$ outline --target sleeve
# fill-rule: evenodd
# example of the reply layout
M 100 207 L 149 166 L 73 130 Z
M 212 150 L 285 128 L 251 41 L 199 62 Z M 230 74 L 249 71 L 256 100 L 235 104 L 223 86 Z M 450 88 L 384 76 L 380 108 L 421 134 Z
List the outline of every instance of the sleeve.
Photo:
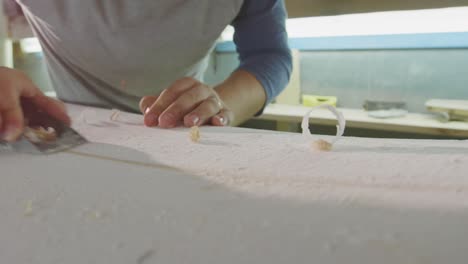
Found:
M 234 41 L 239 56 L 240 62 L 239 68 L 253 74 L 262 85 L 265 90 L 267 96 L 267 100 L 265 105 L 271 102 L 287 85 L 289 81 L 292 69 L 292 58 L 288 43 L 288 37 L 285 26 L 287 15 L 284 0 L 244 0 L 244 3 L 238 15 L 231 25 L 235 28 Z M 262 110 L 257 115 L 261 114 Z

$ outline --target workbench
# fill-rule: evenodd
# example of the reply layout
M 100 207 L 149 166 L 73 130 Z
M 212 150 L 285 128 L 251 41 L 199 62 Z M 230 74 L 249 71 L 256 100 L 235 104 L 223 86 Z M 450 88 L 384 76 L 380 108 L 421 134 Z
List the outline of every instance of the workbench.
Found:
M 376 118 L 370 117 L 366 111 L 361 109 L 341 108 L 340 109 L 347 121 L 347 127 L 354 128 L 393 132 L 411 133 L 432 136 L 439 136 L 461 138 L 468 138 L 468 122 L 458 121 L 443 122 L 435 116 L 430 114 L 414 113 L 408 113 L 406 116 L 394 118 Z M 299 105 L 271 104 L 265 108 L 264 113 L 256 119 L 283 122 L 301 122 L 304 115 L 310 108 Z M 318 125 L 335 125 L 336 121 L 334 116 L 325 110 L 316 110 L 311 115 L 310 123 Z
M 468 258 L 468 141 L 406 140 L 347 138 L 338 141 L 330 153 L 312 149 L 310 139 L 294 133 L 270 133 L 249 129 L 202 127 L 200 142 L 190 142 L 188 128 L 168 130 L 144 127 L 141 116 L 121 112 L 116 119 L 110 119 L 112 111 L 68 105 L 76 129 L 92 142 L 62 153 L 44 156 L 19 153 L 0 149 L 0 263 L 28 264 L 137 263 L 344 263 L 456 263 L 465 264 Z

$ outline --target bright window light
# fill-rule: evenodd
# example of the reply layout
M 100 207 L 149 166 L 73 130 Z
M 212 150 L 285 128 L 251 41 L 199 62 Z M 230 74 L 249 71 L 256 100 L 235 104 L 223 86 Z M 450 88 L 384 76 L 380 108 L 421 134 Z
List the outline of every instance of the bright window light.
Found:
M 468 32 L 468 7 L 458 7 L 456 8 L 430 9 L 426 10 L 404 11 L 381 12 L 361 14 L 356 14 L 333 16 L 288 19 L 287 24 L 287 30 L 290 38 L 344 36 L 382 35 L 395 34 L 434 33 L 463 32 Z M 234 31 L 233 27 L 228 27 L 222 35 L 222 40 L 232 40 Z
M 40 44 L 37 38 L 25 38 L 20 40 L 20 44 L 21 48 L 24 53 L 33 53 L 42 52 L 42 49 Z
M 401 34 L 428 33 L 463 32 L 468 31 L 468 6 L 461 8 L 452 8 L 425 10 L 409 11 L 385 12 L 322 17 L 291 19 L 287 21 L 287 28 L 289 36 L 294 38 L 307 37 L 369 35 Z

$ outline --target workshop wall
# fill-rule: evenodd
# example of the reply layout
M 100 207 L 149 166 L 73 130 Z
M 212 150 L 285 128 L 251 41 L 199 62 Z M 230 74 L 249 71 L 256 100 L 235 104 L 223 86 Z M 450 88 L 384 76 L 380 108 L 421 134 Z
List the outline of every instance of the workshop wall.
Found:
M 304 52 L 301 59 L 302 73 L 302 92 L 321 95 L 333 95 L 338 97 L 339 105 L 343 107 L 360 108 L 365 99 L 376 100 L 405 101 L 408 106 L 408 110 L 414 112 L 425 112 L 424 103 L 431 98 L 458 99 L 468 99 L 468 49 L 455 49 L 451 50 L 410 50 L 366 51 L 340 51 Z
M 301 52 L 301 87 L 302 93 L 337 96 L 339 107 L 361 108 L 364 100 L 390 100 L 405 101 L 412 112 L 425 112 L 424 104 L 427 99 L 434 98 L 457 99 L 468 99 L 468 49 L 417 49 L 415 50 L 377 50 L 347 51 L 311 51 Z M 206 82 L 213 84 L 220 82 L 238 65 L 237 55 L 233 53 L 219 53 L 212 56 L 211 64 L 206 76 Z
M 45 92 L 50 92 L 54 90 L 52 89 L 49 76 L 42 52 L 27 53 L 21 52 L 19 45 L 15 44 L 13 49 L 14 49 L 15 56 L 14 65 L 16 69 L 19 69 L 27 73 L 27 74 L 40 89 Z

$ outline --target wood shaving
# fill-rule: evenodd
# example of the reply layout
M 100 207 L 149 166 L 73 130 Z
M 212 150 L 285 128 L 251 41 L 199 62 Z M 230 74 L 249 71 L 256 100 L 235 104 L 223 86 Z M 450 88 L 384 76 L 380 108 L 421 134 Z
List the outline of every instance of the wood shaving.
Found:
M 83 110 L 80 115 L 79 120 L 85 124 L 88 125 L 93 125 L 89 122 L 88 121 L 88 120 L 86 116 L 87 116 L 87 112 L 90 110 Z
M 127 83 L 125 79 L 123 80 L 121 80 L 120 85 L 121 90 L 125 91 L 127 88 Z
M 322 139 L 314 140 L 312 143 L 313 148 L 324 151 L 331 151 L 332 147 L 343 135 L 345 130 L 346 122 L 344 117 L 342 113 L 340 112 L 334 107 L 330 105 L 320 105 L 313 108 L 306 113 L 303 118 L 301 126 L 302 130 L 302 134 L 306 137 L 313 137 L 309 129 L 309 120 L 311 112 L 318 109 L 326 109 L 333 113 L 336 117 L 338 121 L 337 129 L 337 133 L 334 139 L 330 142 Z
M 51 142 L 55 141 L 57 138 L 57 134 L 54 128 L 50 127 L 49 126 L 46 130 L 44 127 L 40 126 L 41 127 L 26 127 L 23 135 L 30 141 L 34 143 L 38 143 Z
M 96 210 L 97 211 L 95 211 L 91 213 L 91 217 L 95 219 L 100 219 L 102 218 L 102 214 L 101 212 Z
M 332 149 L 332 145 L 331 143 L 321 139 L 320 139 L 312 142 L 312 147 L 315 149 L 323 151 L 331 151 Z
M 117 120 L 120 115 L 120 110 L 114 109 L 113 108 L 110 118 L 111 121 L 117 121 Z
M 145 123 L 141 120 L 135 121 L 137 120 L 132 120 L 132 118 L 129 119 L 129 118 L 125 116 L 125 111 L 123 115 L 120 110 L 114 109 L 113 108 L 110 118 L 111 121 L 128 125 L 139 126 L 143 126 L 144 124 Z
M 195 143 L 199 142 L 200 138 L 200 133 L 199 128 L 198 126 L 194 126 L 192 127 L 191 127 L 189 135 L 190 135 L 190 140 Z
M 155 253 L 156 252 L 152 249 L 150 249 L 146 251 L 141 255 L 137 258 L 137 264 L 141 264 L 148 263 Z
M 33 202 L 34 201 L 30 200 L 26 202 L 26 204 L 24 212 L 24 216 L 31 216 L 33 213 Z
M 130 115 L 130 117 L 126 117 L 125 112 L 121 112 L 121 111 L 117 109 L 113 109 L 109 117 L 109 121 L 99 119 L 98 115 L 96 111 L 91 109 L 86 109 L 82 111 L 79 118 L 80 122 L 90 126 L 99 127 L 115 127 L 115 123 L 119 123 L 127 125 L 138 126 L 144 126 L 144 121 L 139 118 L 135 118 Z
M 85 208 L 84 211 L 84 215 L 87 219 L 92 220 L 99 220 L 104 218 L 105 216 L 106 215 L 102 212 L 98 210 L 90 210 L 89 208 Z

